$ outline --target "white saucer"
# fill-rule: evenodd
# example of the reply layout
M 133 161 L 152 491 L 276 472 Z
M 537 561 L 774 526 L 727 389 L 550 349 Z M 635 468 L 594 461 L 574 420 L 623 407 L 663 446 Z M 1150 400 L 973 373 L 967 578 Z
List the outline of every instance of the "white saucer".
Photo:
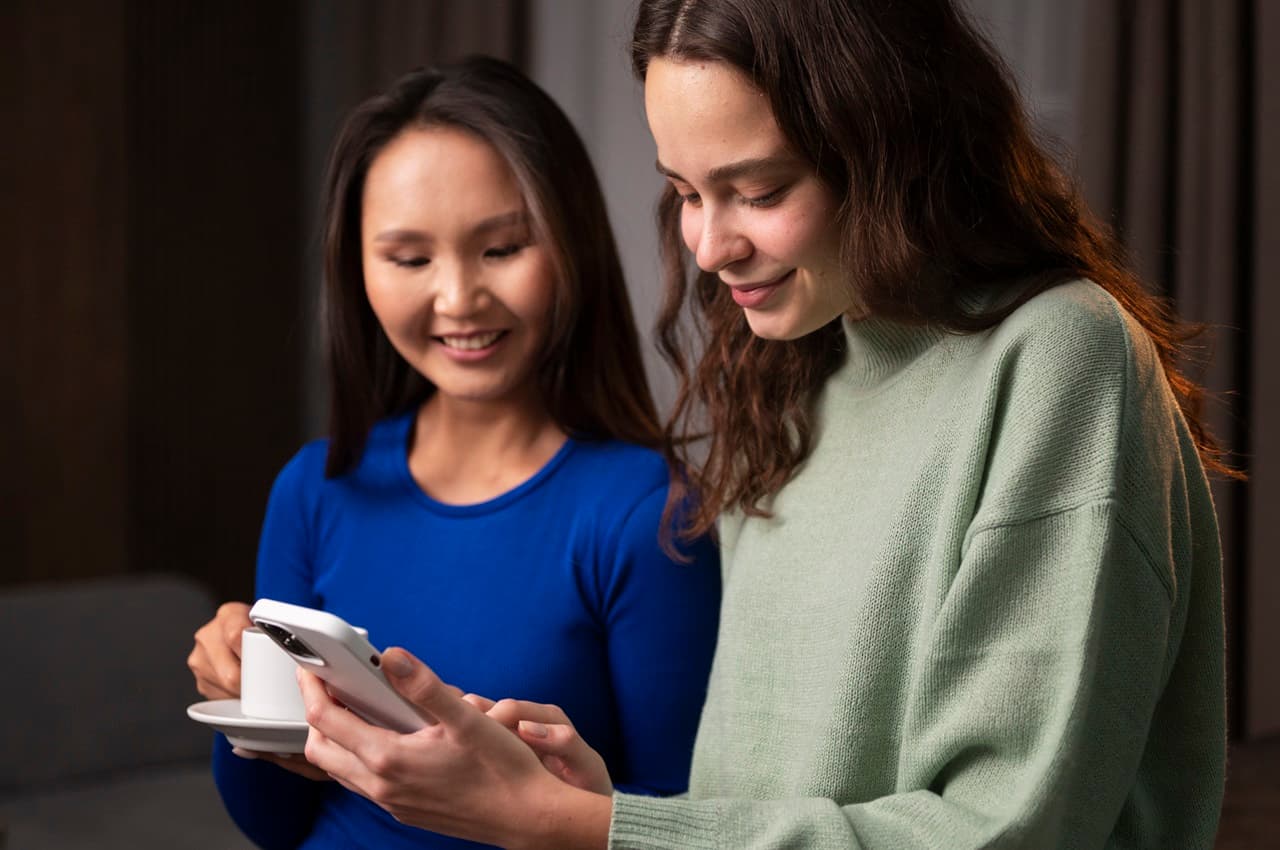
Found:
M 240 699 L 224 699 L 197 703 L 186 708 L 189 717 L 224 734 L 233 746 L 261 752 L 290 753 L 303 753 L 309 727 L 305 721 L 269 719 L 245 716 L 241 711 Z

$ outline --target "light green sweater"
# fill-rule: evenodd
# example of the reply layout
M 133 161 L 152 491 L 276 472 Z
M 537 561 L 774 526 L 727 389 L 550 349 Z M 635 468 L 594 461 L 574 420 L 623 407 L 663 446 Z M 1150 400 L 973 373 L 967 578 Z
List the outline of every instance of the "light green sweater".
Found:
M 719 642 L 695 752 L 688 800 L 615 795 L 611 848 L 893 848 L 1208 848 L 1215 833 L 1224 781 L 1225 719 L 1220 550 L 1214 513 L 1201 464 L 1147 336 L 1110 296 L 1091 283 L 1078 281 L 1037 296 L 990 332 L 959 336 L 871 321 L 846 324 L 848 358 L 818 401 L 820 435 L 811 458 L 773 501 L 773 520 L 726 518 L 722 526 L 725 582 Z

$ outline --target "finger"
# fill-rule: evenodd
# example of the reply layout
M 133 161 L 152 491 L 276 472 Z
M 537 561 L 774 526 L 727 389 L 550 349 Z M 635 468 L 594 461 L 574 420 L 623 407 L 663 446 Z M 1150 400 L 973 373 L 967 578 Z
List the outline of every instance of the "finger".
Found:
M 212 684 L 206 679 L 198 679 L 196 685 L 197 692 L 202 696 L 211 701 L 222 700 L 232 700 L 238 698 L 238 693 L 234 693 Z
M 372 748 L 384 749 L 397 734 L 383 728 L 371 725 L 333 699 L 320 679 L 308 671 L 298 667 L 297 676 L 306 709 L 306 719 L 311 729 L 308 740 L 308 747 L 318 732 L 327 751 L 331 743 L 346 752 L 363 758 Z M 327 764 L 321 766 L 333 773 Z
M 201 645 L 209 666 L 210 682 L 233 696 L 239 696 L 241 666 L 239 656 L 233 653 L 228 645 L 220 639 L 214 638 Z
M 474 693 L 462 694 L 462 699 L 483 712 L 487 712 L 494 707 L 495 701 Z
M 286 770 L 314 781 L 331 781 L 330 775 L 326 772 L 308 761 L 303 754 L 287 754 L 261 753 L 258 758 L 274 764 Z
M 555 705 L 510 699 L 502 699 L 495 704 L 485 713 L 508 728 L 514 730 L 519 722 L 525 720 L 548 724 L 572 725 L 562 709 Z
M 239 602 L 228 602 L 219 607 L 215 620 L 220 624 L 224 643 L 238 660 L 242 651 L 242 637 L 244 629 L 252 627 L 253 623 L 248 616 L 249 608 L 247 604 Z
M 197 679 L 197 687 L 201 692 L 212 697 L 214 692 L 231 696 L 239 696 L 240 659 L 232 653 L 223 639 L 221 630 L 216 621 L 209 621 L 195 633 L 195 645 L 188 659 L 188 665 Z
M 589 747 L 571 726 L 560 724 L 546 724 L 534 721 L 520 720 L 516 730 L 518 736 L 541 756 L 554 755 L 565 759 L 571 764 L 579 761 L 591 751 Z
M 274 753 L 247 749 L 235 745 L 232 749 L 233 754 L 243 759 L 266 761 L 297 774 L 316 781 L 331 781 L 332 777 L 319 768 L 307 761 L 303 754 L 283 753 Z
M 187 666 L 194 676 L 196 689 L 203 696 L 211 700 L 224 699 L 235 695 L 230 695 L 218 684 L 212 679 L 213 675 L 204 655 L 202 648 L 197 644 L 192 650 L 187 659 Z
M 424 664 L 403 648 L 392 648 L 382 653 L 382 666 L 390 685 L 428 717 L 450 726 L 464 726 L 481 715 L 471 703 L 464 700 L 456 690 L 442 681 Z
M 371 774 L 365 764 L 353 753 L 333 741 L 313 727 L 309 731 L 304 751 L 306 761 L 323 773 L 354 792 L 363 794 L 363 788 L 367 787 Z
M 546 769 L 561 780 L 575 786 L 600 793 L 612 794 L 612 784 L 607 768 L 600 757 L 581 737 L 572 727 L 562 724 L 544 724 L 532 721 L 521 721 L 516 733 L 538 756 Z

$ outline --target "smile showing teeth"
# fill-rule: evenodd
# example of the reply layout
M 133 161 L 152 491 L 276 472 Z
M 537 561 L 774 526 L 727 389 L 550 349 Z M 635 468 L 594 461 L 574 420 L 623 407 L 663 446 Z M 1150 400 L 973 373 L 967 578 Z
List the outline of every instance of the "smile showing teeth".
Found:
M 503 334 L 501 330 L 487 333 L 465 336 L 443 336 L 438 338 L 448 347 L 463 350 L 478 350 L 486 348 L 493 344 Z

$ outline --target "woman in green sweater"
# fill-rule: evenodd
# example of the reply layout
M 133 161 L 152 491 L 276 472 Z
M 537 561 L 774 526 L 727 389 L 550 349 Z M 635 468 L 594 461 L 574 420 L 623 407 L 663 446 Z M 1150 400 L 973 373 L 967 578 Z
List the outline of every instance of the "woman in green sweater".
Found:
M 668 290 L 659 333 L 684 382 L 669 432 L 679 460 L 691 434 L 710 426 L 703 461 L 678 483 L 698 491 L 692 534 L 718 526 L 725 579 L 719 641 L 685 800 L 612 793 L 608 777 L 555 707 L 457 697 L 417 660 L 395 650 L 384 655 L 391 680 L 440 723 L 412 737 L 372 729 L 336 706 L 314 679 L 304 682 L 314 728 L 307 757 L 407 822 L 509 847 L 728 848 L 1211 847 L 1223 788 L 1225 725 L 1220 547 L 1204 468 L 1230 474 L 1199 418 L 1201 390 L 1178 370 L 1185 329 L 1131 274 L 1115 239 L 1090 217 L 1077 190 L 1035 142 L 1011 81 L 990 47 L 948 0 L 643 0 L 632 50 L 667 190 L 660 205 Z

